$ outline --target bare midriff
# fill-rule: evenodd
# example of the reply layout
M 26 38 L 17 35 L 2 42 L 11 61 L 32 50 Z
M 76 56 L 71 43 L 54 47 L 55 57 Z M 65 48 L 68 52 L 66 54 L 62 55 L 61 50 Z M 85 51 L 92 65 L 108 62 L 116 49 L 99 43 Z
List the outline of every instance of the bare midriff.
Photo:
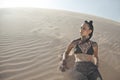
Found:
M 77 53 L 79 54 L 74 54 L 75 56 L 75 62 L 82 62 L 86 61 L 87 62 L 91 62 L 95 64 L 96 64 L 96 57 L 95 59 L 94 55 L 90 55 L 82 53 Z

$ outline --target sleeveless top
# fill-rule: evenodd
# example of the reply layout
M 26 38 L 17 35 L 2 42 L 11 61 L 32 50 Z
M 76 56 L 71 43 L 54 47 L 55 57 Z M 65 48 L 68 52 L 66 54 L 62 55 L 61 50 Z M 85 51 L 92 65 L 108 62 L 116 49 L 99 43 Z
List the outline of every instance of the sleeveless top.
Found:
M 80 43 L 80 40 L 82 39 L 79 39 L 75 40 L 75 46 L 74 53 L 77 54 L 84 54 L 93 55 L 94 52 L 92 44 L 92 40 L 91 42 L 90 40 L 84 43 Z

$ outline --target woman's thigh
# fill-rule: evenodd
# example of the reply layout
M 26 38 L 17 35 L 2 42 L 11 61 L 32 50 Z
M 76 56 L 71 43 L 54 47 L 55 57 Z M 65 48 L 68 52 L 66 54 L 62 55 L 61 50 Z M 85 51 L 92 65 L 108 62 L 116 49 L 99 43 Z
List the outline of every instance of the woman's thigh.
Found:
M 70 73 L 69 79 L 70 78 L 69 80 L 88 80 L 87 76 L 80 72 L 76 70 L 71 70 Z
M 92 73 L 88 75 L 88 80 L 102 80 L 102 78 L 98 70 L 97 70 Z

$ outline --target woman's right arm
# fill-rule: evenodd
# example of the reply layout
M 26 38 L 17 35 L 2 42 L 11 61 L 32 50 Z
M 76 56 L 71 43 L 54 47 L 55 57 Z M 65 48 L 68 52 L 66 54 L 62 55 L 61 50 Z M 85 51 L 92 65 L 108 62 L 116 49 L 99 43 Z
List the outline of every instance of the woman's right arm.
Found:
M 74 46 L 74 41 L 72 41 L 68 46 L 66 50 L 63 54 L 62 60 L 66 60 L 67 59 L 69 54 L 71 50 Z
M 63 53 L 62 57 L 61 66 L 60 64 L 60 69 L 63 73 L 66 69 L 68 69 L 67 65 L 66 60 L 67 59 L 69 54 L 71 50 L 74 46 L 74 42 L 71 42 L 68 46 L 65 52 Z

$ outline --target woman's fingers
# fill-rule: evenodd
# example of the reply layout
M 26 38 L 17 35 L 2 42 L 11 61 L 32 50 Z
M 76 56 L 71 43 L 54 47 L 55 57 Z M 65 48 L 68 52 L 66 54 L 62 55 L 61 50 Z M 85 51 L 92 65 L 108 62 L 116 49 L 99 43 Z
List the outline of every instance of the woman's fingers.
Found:
M 59 69 L 61 70 L 59 71 L 65 72 L 65 66 L 64 65 L 60 65 Z

